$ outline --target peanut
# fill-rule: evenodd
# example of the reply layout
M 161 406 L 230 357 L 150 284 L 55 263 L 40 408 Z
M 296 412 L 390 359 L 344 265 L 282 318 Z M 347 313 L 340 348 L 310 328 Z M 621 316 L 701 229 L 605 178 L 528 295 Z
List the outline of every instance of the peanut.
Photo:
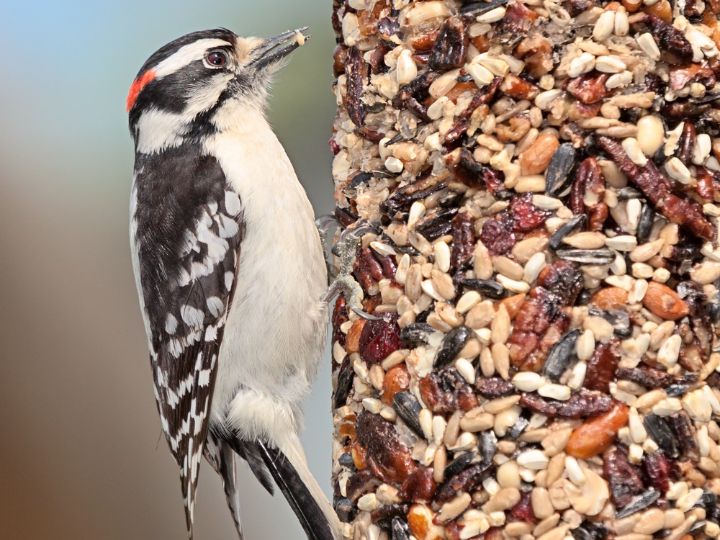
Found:
M 677 293 L 667 286 L 663 284 L 652 281 L 648 285 L 647 291 L 643 299 L 643 305 L 650 311 L 657 316 L 667 320 L 677 320 L 689 314 L 689 309 L 687 303 L 681 299 Z
M 588 420 L 573 431 L 566 447 L 567 454 L 577 458 L 588 459 L 607 449 L 612 443 L 619 429 L 628 423 L 629 413 L 629 408 L 621 403 L 616 403 L 613 409 L 602 415 Z
M 553 155 L 560 145 L 556 135 L 552 133 L 542 133 L 520 156 L 521 175 L 541 174 L 545 171 Z
M 622 288 L 616 287 L 607 287 L 600 290 L 592 296 L 592 303 L 601 309 L 605 310 L 621 308 L 627 304 L 628 296 L 628 292 Z
M 392 405 L 395 394 L 408 388 L 410 381 L 409 375 L 404 365 L 400 365 L 392 368 L 385 374 L 383 385 L 383 390 L 382 401 L 388 405 Z

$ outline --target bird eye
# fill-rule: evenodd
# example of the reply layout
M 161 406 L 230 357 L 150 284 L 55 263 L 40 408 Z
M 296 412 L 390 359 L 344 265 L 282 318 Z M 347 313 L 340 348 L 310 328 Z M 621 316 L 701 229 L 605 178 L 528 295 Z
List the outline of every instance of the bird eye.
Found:
M 218 50 L 208 52 L 205 56 L 205 63 L 208 67 L 215 68 L 220 68 L 225 67 L 228 62 L 228 56 L 226 52 Z

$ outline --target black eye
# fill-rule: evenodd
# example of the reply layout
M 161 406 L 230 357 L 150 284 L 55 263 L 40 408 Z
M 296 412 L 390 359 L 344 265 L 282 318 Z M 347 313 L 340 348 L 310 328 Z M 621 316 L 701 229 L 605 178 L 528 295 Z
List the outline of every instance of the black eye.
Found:
M 228 57 L 226 52 L 217 50 L 208 52 L 205 57 L 205 61 L 208 67 L 217 68 L 221 68 L 225 66 L 228 61 Z

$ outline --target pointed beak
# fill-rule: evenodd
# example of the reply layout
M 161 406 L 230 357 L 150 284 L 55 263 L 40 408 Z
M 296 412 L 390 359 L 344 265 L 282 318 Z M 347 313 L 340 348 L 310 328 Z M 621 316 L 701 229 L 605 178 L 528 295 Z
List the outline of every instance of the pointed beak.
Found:
M 259 70 L 274 64 L 286 57 L 292 52 L 304 44 L 310 37 L 307 33 L 308 27 L 304 27 L 299 29 L 288 31 L 273 37 L 268 38 L 261 42 L 251 53 L 253 58 L 249 64 L 249 66 Z

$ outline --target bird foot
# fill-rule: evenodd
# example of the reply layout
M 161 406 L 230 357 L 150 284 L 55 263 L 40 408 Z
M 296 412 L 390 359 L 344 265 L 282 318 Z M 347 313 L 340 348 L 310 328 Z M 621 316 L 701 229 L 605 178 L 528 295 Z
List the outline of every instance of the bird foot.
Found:
M 367 320 L 381 320 L 362 309 L 362 302 L 364 295 L 363 290 L 352 274 L 357 252 L 362 236 L 368 232 L 374 232 L 374 228 L 369 225 L 362 223 L 357 227 L 343 231 L 332 251 L 339 259 L 339 268 L 324 297 L 324 301 L 328 303 L 339 294 L 343 295 L 349 308 L 359 316 Z

